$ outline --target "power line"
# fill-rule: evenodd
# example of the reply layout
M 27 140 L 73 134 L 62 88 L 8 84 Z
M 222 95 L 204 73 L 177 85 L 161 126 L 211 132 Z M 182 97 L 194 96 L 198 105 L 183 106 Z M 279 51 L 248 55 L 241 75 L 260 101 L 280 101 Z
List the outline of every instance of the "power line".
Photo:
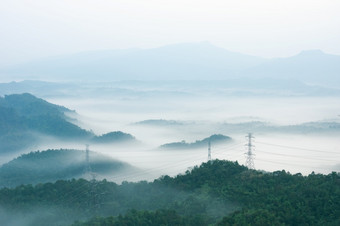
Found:
M 275 153 L 259 150 L 257 150 L 257 152 L 271 154 L 271 155 L 284 156 L 295 158 L 300 158 L 314 160 L 320 161 L 318 160 L 325 161 L 334 162 L 334 158 L 333 160 L 329 159 L 328 159 L 312 158 L 304 156 L 292 155 L 285 154 Z
M 301 167 L 307 169 L 313 169 L 317 168 L 318 169 L 329 170 L 329 168 L 325 168 L 318 166 L 319 167 L 311 166 L 307 166 L 300 163 L 295 164 L 289 163 L 283 163 L 282 161 L 278 161 L 266 160 L 259 158 L 257 158 L 257 160 L 263 162 L 267 162 L 280 165 L 287 166 L 287 165 L 297 167 L 295 166 Z
M 279 147 L 292 149 L 301 150 L 314 152 L 325 153 L 336 154 L 340 154 L 340 152 L 323 151 L 321 150 L 312 149 L 297 147 L 290 146 L 284 145 L 273 144 L 264 142 L 257 142 L 257 143 L 266 145 Z
M 200 161 L 204 162 L 203 158 L 202 157 L 202 153 L 195 153 L 196 155 L 195 157 L 191 157 L 193 156 L 180 160 L 182 161 L 177 161 L 174 163 L 170 163 L 164 164 L 160 167 L 155 167 L 128 174 L 125 174 L 121 176 L 116 176 L 113 178 L 118 179 L 125 179 L 132 178 L 137 176 L 144 175 L 147 173 L 151 173 L 157 171 L 169 169 L 178 166 L 187 166 L 189 162 L 190 163 L 193 163 L 193 161 Z M 235 145 L 231 145 L 234 146 L 238 146 L 241 144 L 237 144 Z M 238 154 L 242 154 L 240 153 L 235 153 Z

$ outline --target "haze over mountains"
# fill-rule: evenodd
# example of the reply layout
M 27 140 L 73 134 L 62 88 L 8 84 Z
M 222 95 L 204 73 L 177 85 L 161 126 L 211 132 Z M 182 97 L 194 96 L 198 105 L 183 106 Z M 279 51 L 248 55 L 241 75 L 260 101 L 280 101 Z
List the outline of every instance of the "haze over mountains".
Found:
M 207 43 L 181 44 L 146 50 L 137 49 L 110 51 L 97 51 L 50 58 L 6 69 L 5 75 L 12 79 L 7 83 L 0 83 L 0 95 L 5 95 L 0 100 L 0 143 L 0 152 L 18 154 L 39 150 L 66 148 L 71 149 L 81 149 L 88 143 L 95 150 L 130 163 L 135 166 L 147 168 L 151 165 L 158 167 L 178 159 L 165 157 L 174 153 L 156 152 L 155 148 L 173 143 L 183 156 L 197 155 L 193 164 L 198 164 L 206 159 L 207 143 L 202 143 L 202 150 L 196 151 L 195 141 L 201 140 L 214 134 L 223 134 L 232 138 L 235 145 L 239 145 L 235 150 L 235 154 L 227 157 L 233 160 L 243 161 L 244 135 L 250 132 L 258 134 L 258 139 L 275 146 L 259 146 L 259 168 L 270 170 L 280 167 L 296 172 L 308 173 L 312 170 L 320 172 L 326 172 L 337 167 L 338 162 L 333 158 L 340 128 L 338 114 L 340 87 L 337 82 L 338 62 L 339 57 L 326 54 L 319 51 L 306 51 L 293 57 L 270 60 L 231 52 Z M 268 163 L 268 153 L 273 154 L 270 161 L 276 158 L 271 147 L 282 147 L 288 139 L 291 147 L 303 147 L 305 151 L 316 148 L 328 152 L 328 166 L 318 163 L 306 163 L 303 169 L 290 165 L 290 160 L 279 159 L 280 166 Z M 152 175 L 168 174 L 174 175 L 184 169 L 179 167 L 173 170 L 159 170 Z M 150 160 L 141 162 L 137 155 L 151 154 Z M 36 78 L 40 80 L 21 80 L 20 78 L 31 79 Z M 288 136 L 277 140 L 275 136 Z M 215 153 L 216 158 L 226 157 Z M 74 112 L 68 109 L 76 109 L 79 115 Z M 46 99 L 49 103 L 32 95 Z M 295 146 L 292 137 L 298 141 Z M 177 142 L 185 139 L 187 143 Z M 303 144 L 302 139 L 309 140 Z M 17 93 L 32 93 L 21 95 Z M 52 103 L 61 105 L 55 107 Z
M 13 0 L 0 3 L 0 226 L 229 226 L 233 225 L 270 226 L 340 226 L 340 1 L 266 1 L 179 1 L 117 1 Z
M 59 81 L 63 80 L 88 81 L 146 80 L 220 80 L 240 78 L 254 78 L 289 79 L 299 80 L 306 83 L 323 85 L 333 87 L 340 87 L 340 56 L 326 54 L 319 50 L 304 51 L 297 55 L 286 58 L 268 59 L 232 52 L 218 47 L 206 42 L 201 43 L 188 43 L 165 46 L 151 49 L 137 49 L 90 51 L 76 54 L 52 57 L 10 67 L 0 69 L 0 73 L 5 77 L 9 77 L 19 79 L 39 79 Z
M 103 143 L 122 143 L 126 142 L 135 143 L 136 141 L 132 135 L 117 131 L 97 136 L 93 132 L 81 128 L 75 124 L 76 120 L 68 116 L 67 113 L 75 114 L 75 112 L 64 107 L 53 104 L 27 93 L 22 94 L 8 95 L 4 97 L 0 97 L 0 154 L 8 152 L 14 152 L 40 143 L 48 137 L 60 140 L 60 142 L 64 141 L 83 142 L 100 144 Z
M 273 77 L 291 79 L 298 79 L 307 83 L 327 85 L 335 87 L 339 87 L 340 77 L 340 56 L 327 54 L 319 50 L 311 50 L 307 51 L 303 51 L 297 55 L 287 58 L 282 58 L 274 59 L 246 70 L 245 74 L 254 77 Z
M 188 143 L 184 140 L 183 140 L 180 142 L 174 142 L 165 144 L 159 147 L 162 149 L 190 149 L 205 148 L 207 147 L 209 143 L 220 144 L 231 142 L 232 140 L 230 137 L 219 134 L 215 134 L 211 136 L 203 139 L 201 140 L 196 140 L 196 141 L 192 143 Z
M 318 85 L 309 85 L 294 79 L 274 79 L 270 78 L 248 79 L 241 79 L 217 80 L 198 80 L 146 81 L 126 81 L 104 82 L 50 82 L 35 80 L 27 80 L 16 82 L 0 83 L 0 95 L 5 95 L 23 93 L 30 93 L 45 98 L 64 98 L 68 97 L 75 98 L 79 97 L 84 98 L 99 98 L 103 99 L 112 98 L 146 98 L 150 97 L 155 98 L 179 97 L 184 98 L 199 96 L 212 96 L 217 95 L 221 97 L 226 96 L 239 97 L 252 96 L 340 96 L 340 88 L 331 88 Z
M 1 166 L 0 167 L 0 187 L 14 187 L 23 184 L 33 184 L 51 182 L 58 180 L 64 180 L 83 177 L 90 179 L 92 175 L 87 175 L 87 164 L 85 160 L 85 151 L 77 150 L 59 149 L 61 150 L 51 150 L 31 152 L 28 154 L 24 154 Z M 133 167 L 128 164 L 111 158 L 96 152 L 91 152 L 89 153 L 91 160 L 89 166 L 92 172 L 96 174 L 97 177 L 111 177 L 130 172 L 132 170 L 137 171 Z

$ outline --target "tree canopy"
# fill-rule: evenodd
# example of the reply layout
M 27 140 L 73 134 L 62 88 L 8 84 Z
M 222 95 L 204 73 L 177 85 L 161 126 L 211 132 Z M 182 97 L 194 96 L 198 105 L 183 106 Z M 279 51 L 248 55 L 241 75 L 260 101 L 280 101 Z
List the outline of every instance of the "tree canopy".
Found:
M 152 182 L 146 182 L 132 183 L 124 182 L 120 185 L 106 181 L 87 181 L 83 179 L 34 185 L 24 185 L 14 188 L 4 188 L 0 190 L 0 205 L 10 211 L 21 212 L 28 212 L 32 209 L 42 206 L 54 207 L 60 215 L 60 221 L 71 223 L 78 220 L 75 225 L 176 225 L 300 225 L 340 225 L 340 174 L 335 172 L 325 175 L 313 173 L 307 176 L 297 174 L 293 175 L 286 171 L 266 172 L 251 170 L 234 162 L 214 160 L 195 167 L 184 174 L 173 177 L 164 176 Z

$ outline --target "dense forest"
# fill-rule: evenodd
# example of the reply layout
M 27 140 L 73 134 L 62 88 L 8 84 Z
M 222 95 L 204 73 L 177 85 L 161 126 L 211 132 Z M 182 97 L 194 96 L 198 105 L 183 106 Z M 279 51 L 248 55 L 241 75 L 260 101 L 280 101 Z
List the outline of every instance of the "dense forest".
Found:
M 22 185 L 15 188 L 4 188 L 0 190 L 0 206 L 7 211 L 7 217 L 13 212 L 17 215 L 21 213 L 27 217 L 30 213 L 39 210 L 39 215 L 32 219 L 28 225 L 52 225 L 142 225 L 261 225 L 340 225 L 340 174 L 335 172 L 325 175 L 312 173 L 307 176 L 296 174 L 292 175 L 286 171 L 266 172 L 250 170 L 236 162 L 214 160 L 195 167 L 184 174 L 173 177 L 164 176 L 152 182 L 146 182 L 132 183 L 124 182 L 120 185 L 105 180 L 101 181 L 87 181 L 83 179 L 33 185 Z

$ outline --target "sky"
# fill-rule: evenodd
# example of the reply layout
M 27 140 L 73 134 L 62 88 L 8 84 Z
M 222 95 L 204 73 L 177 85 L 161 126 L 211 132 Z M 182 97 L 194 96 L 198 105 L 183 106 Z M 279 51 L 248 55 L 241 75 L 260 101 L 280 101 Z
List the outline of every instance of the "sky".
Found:
M 165 45 L 187 42 L 200 42 L 205 41 L 228 50 L 267 58 L 292 56 L 303 50 L 320 49 L 327 53 L 340 55 L 340 0 L 334 0 L 47 0 L 0 0 L 0 67 L 49 56 L 66 54 L 91 50 L 138 48 L 153 48 Z

